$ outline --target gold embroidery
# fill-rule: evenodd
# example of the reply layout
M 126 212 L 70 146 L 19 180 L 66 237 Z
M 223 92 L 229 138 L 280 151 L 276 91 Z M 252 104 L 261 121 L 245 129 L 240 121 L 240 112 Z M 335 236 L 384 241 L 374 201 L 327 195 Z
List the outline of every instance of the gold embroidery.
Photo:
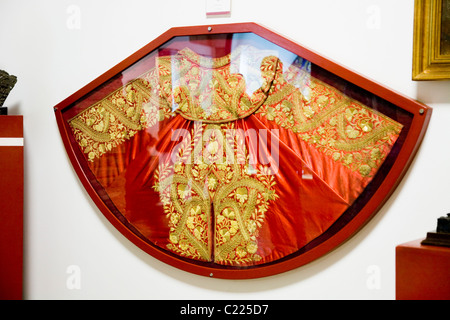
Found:
M 230 72 L 230 62 L 238 57 L 241 50 L 237 50 L 231 54 L 222 58 L 210 59 L 197 54 L 187 49 L 183 49 L 174 57 L 160 57 L 156 58 L 157 66 L 137 79 L 118 89 L 111 94 L 87 109 L 69 121 L 76 140 L 90 162 L 132 137 L 140 130 L 154 125 L 158 122 L 174 115 L 172 108 L 172 102 L 176 104 L 173 109 L 187 119 L 215 123 L 221 123 L 245 117 L 253 113 L 265 100 L 277 69 L 277 59 L 272 56 L 263 58 L 259 70 L 255 71 L 262 80 L 262 85 L 250 96 L 245 92 L 248 88 L 242 75 Z M 177 80 L 172 84 L 174 75 Z
M 298 134 L 302 140 L 309 143 L 328 156 L 364 176 L 371 176 L 389 152 L 392 145 L 402 128 L 400 124 L 348 97 L 332 87 L 312 77 L 308 71 L 292 66 L 283 75 L 281 62 L 273 56 L 265 57 L 262 61 L 260 69 L 261 86 L 250 98 L 246 93 L 247 86 L 244 79 L 241 75 L 230 72 L 230 64 L 239 54 L 241 49 L 222 58 L 212 59 L 200 56 L 186 48 L 180 52 L 173 63 L 173 57 L 157 57 L 157 67 L 151 70 L 138 79 L 117 90 L 70 121 L 76 139 L 89 160 L 93 160 L 131 137 L 144 128 L 151 126 L 173 115 L 171 102 L 177 103 L 177 112 L 187 119 L 204 121 L 210 123 L 222 123 L 245 117 L 253 113 L 259 113 L 283 128 L 289 129 Z M 172 79 L 174 74 L 178 77 L 174 89 Z
M 157 122 L 166 119 L 172 115 L 171 108 L 166 99 L 162 98 L 160 90 L 161 86 L 158 82 L 158 69 L 153 69 L 141 77 L 118 89 L 108 96 L 90 107 L 69 121 L 76 139 L 89 161 L 92 161 L 135 135 L 138 131 L 148 127 L 154 126 Z M 164 74 L 159 78 L 164 79 Z M 160 69 L 160 74 L 164 71 Z
M 198 260 L 228 265 L 251 264 L 259 261 L 257 238 L 271 202 L 277 199 L 275 177 L 267 166 L 252 166 L 242 133 L 230 134 L 234 128 L 234 120 L 241 119 L 255 113 L 298 135 L 301 139 L 331 159 L 366 177 L 371 177 L 381 165 L 402 128 L 400 124 L 352 99 L 299 69 L 292 67 L 283 74 L 281 62 L 273 56 L 263 58 L 258 73 L 261 83 L 251 96 L 247 92 L 248 86 L 243 76 L 233 72 L 230 63 L 233 59 L 231 55 L 218 59 L 203 58 L 185 49 L 175 57 L 159 57 L 155 68 L 111 94 L 70 120 L 75 138 L 90 162 L 132 137 L 140 130 L 153 126 L 177 113 L 189 120 L 200 120 L 204 123 L 194 123 L 192 130 L 174 150 L 175 162 L 161 162 L 155 173 L 154 189 L 159 195 L 169 222 L 168 249 L 179 255 Z
M 177 152 L 177 161 L 173 164 L 161 164 L 155 175 L 155 190 L 159 192 L 164 208 L 170 222 L 170 233 L 168 249 L 180 255 L 195 259 L 230 265 L 256 262 L 262 258 L 258 255 L 257 236 L 270 202 L 278 197 L 275 191 L 275 178 L 268 167 L 259 165 L 252 170 L 244 143 L 244 137 L 233 130 L 233 124 L 220 125 L 196 123 L 192 132 L 192 141 L 185 138 Z
M 266 102 L 256 112 L 284 128 L 289 129 L 298 134 L 302 140 L 313 146 L 335 161 L 340 163 L 365 177 L 370 177 L 374 174 L 386 157 L 402 128 L 402 125 L 383 115 L 344 95 L 334 88 L 315 78 L 298 68 L 292 67 L 283 75 L 279 75 L 274 81 L 276 84 Z M 302 91 L 295 86 L 296 85 L 302 86 Z
M 261 87 L 250 96 L 246 92 L 248 88 L 244 77 L 240 74 L 230 72 L 231 54 L 223 58 L 213 59 L 202 57 L 185 48 L 177 55 L 173 66 L 175 73 L 178 77 L 172 85 L 175 87 L 173 93 L 174 101 L 178 106 L 177 111 L 185 118 L 191 120 L 200 120 L 210 123 L 221 123 L 243 118 L 253 113 L 263 103 L 266 98 L 277 68 L 278 58 L 271 56 L 264 58 L 258 71 L 263 82 Z

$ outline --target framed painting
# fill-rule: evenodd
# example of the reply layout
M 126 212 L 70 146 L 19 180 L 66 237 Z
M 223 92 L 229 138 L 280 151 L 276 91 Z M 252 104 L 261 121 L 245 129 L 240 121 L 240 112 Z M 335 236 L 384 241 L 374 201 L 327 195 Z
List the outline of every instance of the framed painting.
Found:
M 126 59 L 54 107 L 55 115 L 68 156 L 84 187 L 105 217 L 129 240 L 147 253 L 171 266 L 203 276 L 233 279 L 265 277 L 297 268 L 326 254 L 351 237 L 378 211 L 404 175 L 425 133 L 431 112 L 429 107 L 392 91 L 258 24 L 231 24 L 172 28 Z
M 450 79 L 450 0 L 415 0 L 414 28 L 413 59 L 413 68 L 412 76 L 413 80 L 446 80 Z

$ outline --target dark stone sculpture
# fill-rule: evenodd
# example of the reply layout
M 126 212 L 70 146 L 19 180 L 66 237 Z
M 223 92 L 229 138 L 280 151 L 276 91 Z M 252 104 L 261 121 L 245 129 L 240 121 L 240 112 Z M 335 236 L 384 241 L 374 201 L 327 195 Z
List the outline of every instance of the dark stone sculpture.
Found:
M 446 246 L 450 247 L 450 213 L 448 213 L 447 216 L 443 216 L 439 218 L 438 217 L 436 232 L 428 232 L 426 238 L 420 243 L 426 245 L 431 245 Z
M 6 71 L 2 70 L 0 70 L 0 115 L 6 115 L 7 113 L 7 108 L 3 106 L 4 102 L 12 89 L 15 85 L 17 81 L 17 77 L 13 75 L 9 75 Z

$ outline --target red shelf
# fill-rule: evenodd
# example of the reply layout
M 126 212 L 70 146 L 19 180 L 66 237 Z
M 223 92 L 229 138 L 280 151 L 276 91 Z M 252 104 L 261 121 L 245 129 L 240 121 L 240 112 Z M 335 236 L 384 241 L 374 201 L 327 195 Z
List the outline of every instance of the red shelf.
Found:
M 429 245 L 422 245 L 421 242 L 424 239 L 420 239 L 396 246 L 396 300 L 446 300 L 450 299 L 450 248 L 448 247 Z

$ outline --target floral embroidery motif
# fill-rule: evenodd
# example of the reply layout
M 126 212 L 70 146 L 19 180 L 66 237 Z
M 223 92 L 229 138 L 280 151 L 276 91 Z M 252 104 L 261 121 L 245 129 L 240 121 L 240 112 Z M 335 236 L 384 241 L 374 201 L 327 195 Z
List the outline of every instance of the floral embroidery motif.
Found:
M 129 83 L 125 86 L 115 91 L 104 99 L 88 108 L 74 118 L 69 121 L 75 137 L 89 161 L 93 161 L 135 135 L 140 130 L 150 127 L 172 115 L 170 107 L 161 97 L 156 69 L 153 69 L 143 76 Z
M 372 177 L 386 157 L 402 129 L 402 125 L 383 115 L 346 96 L 334 88 L 311 76 L 299 68 L 292 66 L 284 75 L 280 74 L 276 77 L 271 93 L 265 103 L 256 112 L 283 128 L 289 129 L 298 134 L 301 139 L 335 161 L 340 163 L 364 177 Z M 301 91 L 297 87 L 301 87 Z
M 177 105 L 177 111 L 186 118 L 192 120 L 200 120 L 205 122 L 216 123 L 226 122 L 246 117 L 254 112 L 264 101 L 267 97 L 267 93 L 275 75 L 278 59 L 273 56 L 266 57 L 262 60 L 259 72 L 263 81 L 261 87 L 250 96 L 246 92 L 248 87 L 243 75 L 231 72 L 231 55 L 217 59 L 210 59 L 201 57 L 189 50 L 184 49 L 174 58 L 173 67 L 177 78 L 172 84 L 174 88 L 173 95 L 174 101 Z
M 239 134 L 229 134 L 233 128 L 232 123 L 224 125 L 210 124 L 196 124 L 192 132 L 192 141 L 186 136 L 177 152 L 177 159 L 174 164 L 161 164 L 155 175 L 156 182 L 154 188 L 159 194 L 170 223 L 170 232 L 168 249 L 183 256 L 204 261 L 213 261 L 220 264 L 232 265 L 259 261 L 257 237 L 270 203 L 278 197 L 275 190 L 275 177 L 267 166 L 258 165 L 254 168 L 249 167 L 248 155 L 244 143 L 245 137 Z

